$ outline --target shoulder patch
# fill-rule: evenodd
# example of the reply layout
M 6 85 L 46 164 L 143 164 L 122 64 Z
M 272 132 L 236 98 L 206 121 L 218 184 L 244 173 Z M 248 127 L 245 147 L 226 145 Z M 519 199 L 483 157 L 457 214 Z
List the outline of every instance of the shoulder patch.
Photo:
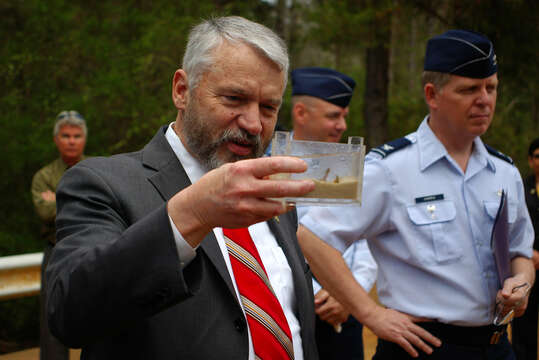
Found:
M 413 143 L 408 138 L 404 137 L 402 137 L 384 144 L 375 148 L 371 149 L 371 151 L 376 153 L 378 154 L 383 158 L 394 152 L 404 148 Z
M 487 150 L 491 155 L 501 159 L 511 164 L 512 165 L 514 165 L 514 163 L 512 159 L 508 156 L 502 153 L 497 150 L 486 144 L 484 144 Z

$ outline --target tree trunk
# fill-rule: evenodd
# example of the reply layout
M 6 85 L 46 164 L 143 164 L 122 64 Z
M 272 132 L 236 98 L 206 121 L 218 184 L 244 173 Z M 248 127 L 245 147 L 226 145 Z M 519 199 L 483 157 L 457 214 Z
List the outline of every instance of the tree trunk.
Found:
M 363 112 L 365 125 L 366 139 L 366 144 L 369 148 L 378 146 L 389 140 L 388 111 L 389 65 L 389 47 L 391 35 L 391 14 L 388 12 L 381 17 L 376 17 L 372 24 L 374 36 L 374 40 L 366 50 L 366 83 L 364 97 L 364 105 Z

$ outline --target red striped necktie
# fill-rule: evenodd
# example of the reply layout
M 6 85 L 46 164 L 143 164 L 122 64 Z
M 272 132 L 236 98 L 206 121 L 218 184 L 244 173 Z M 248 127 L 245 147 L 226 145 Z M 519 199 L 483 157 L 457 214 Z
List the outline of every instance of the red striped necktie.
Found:
M 233 229 L 227 229 L 223 228 L 223 232 L 230 259 L 233 272 L 247 319 L 251 335 L 256 358 L 265 360 L 284 359 L 294 359 L 291 332 L 282 308 L 273 290 L 258 252 L 247 228 Z

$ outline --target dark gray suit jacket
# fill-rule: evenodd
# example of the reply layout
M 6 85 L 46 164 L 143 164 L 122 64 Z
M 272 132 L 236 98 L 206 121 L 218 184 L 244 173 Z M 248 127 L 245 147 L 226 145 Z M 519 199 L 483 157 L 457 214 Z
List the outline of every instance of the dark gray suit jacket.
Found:
M 190 185 L 188 177 L 164 136 L 166 127 L 162 127 L 142 151 L 105 158 L 91 158 L 80 163 L 65 174 L 57 192 L 57 243 L 46 272 L 48 283 L 48 317 L 53 334 L 70 347 L 82 347 L 82 359 L 248 359 L 248 338 L 245 320 L 219 247 L 213 233 L 208 234 L 198 249 L 196 258 L 182 272 L 166 209 L 166 201 L 183 188 Z M 267 222 L 286 256 L 292 270 L 305 359 L 318 359 L 314 337 L 314 309 L 310 270 L 305 262 L 296 239 L 297 217 L 293 211 Z

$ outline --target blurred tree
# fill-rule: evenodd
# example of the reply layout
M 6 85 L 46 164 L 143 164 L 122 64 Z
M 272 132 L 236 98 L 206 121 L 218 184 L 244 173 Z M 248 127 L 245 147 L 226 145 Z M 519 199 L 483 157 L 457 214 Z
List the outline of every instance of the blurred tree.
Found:
M 329 67 L 342 72 L 354 78 L 357 84 L 350 106 L 350 112 L 348 118 L 348 129 L 344 135 L 344 139 L 350 135 L 364 134 L 363 107 L 363 96 L 365 85 L 365 39 L 368 32 L 366 25 L 371 17 L 370 10 L 358 1 L 348 0 L 340 1 L 314 0 L 300 6 L 298 23 L 303 25 L 302 51 L 297 51 L 292 59 L 295 63 L 295 67 L 314 66 Z
M 364 103 L 363 114 L 365 125 L 365 134 L 367 146 L 372 147 L 378 146 L 390 139 L 389 135 L 388 114 L 389 70 L 389 60 L 391 36 L 391 22 L 393 7 L 392 1 L 367 1 L 371 16 L 368 25 L 369 32 L 366 53 L 366 82 L 364 94 Z

